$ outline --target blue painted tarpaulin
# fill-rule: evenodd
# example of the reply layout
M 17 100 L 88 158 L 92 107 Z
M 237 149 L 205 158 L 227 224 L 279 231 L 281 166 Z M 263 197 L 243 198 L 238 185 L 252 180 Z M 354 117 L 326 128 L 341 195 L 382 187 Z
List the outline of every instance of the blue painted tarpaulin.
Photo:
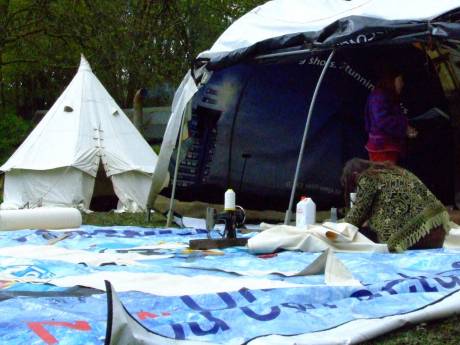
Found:
M 356 319 L 378 318 L 398 314 L 404 314 L 439 301 L 460 289 L 460 251 L 439 250 L 409 251 L 403 254 L 343 253 L 336 254 L 362 286 L 328 286 L 324 284 L 324 276 L 285 277 L 268 273 L 260 278 L 298 284 L 298 287 L 267 289 L 249 289 L 242 286 L 239 290 L 227 291 L 225 284 L 219 292 L 170 296 L 136 291 L 136 285 L 129 291 L 118 291 L 118 297 L 132 316 L 151 331 L 166 338 L 194 340 L 225 344 L 241 344 L 261 336 L 273 334 L 290 335 L 309 333 L 333 328 Z M 94 266 L 60 261 L 28 258 L 0 257 L 0 343 L 11 344 L 103 344 L 106 336 L 107 316 L 107 295 L 101 290 L 77 287 L 60 287 L 44 283 L 49 279 L 87 275 L 97 272 L 165 273 L 180 276 L 194 277 L 205 274 L 225 278 L 250 275 L 250 271 L 300 271 L 316 259 L 320 253 L 281 252 L 271 256 L 254 256 L 243 247 L 224 249 L 223 255 L 208 255 L 198 252 L 187 252 L 182 248 L 162 249 L 149 254 L 171 254 L 168 258 L 142 261 L 142 265 L 110 265 Z M 171 230 L 130 227 L 102 227 L 84 226 L 53 246 L 97 252 L 124 250 L 135 247 L 167 243 L 187 243 L 191 239 L 206 237 L 202 230 L 180 229 Z M 25 230 L 0 233 L 0 244 L 2 248 L 28 244 L 46 245 L 50 239 L 63 234 L 42 230 Z

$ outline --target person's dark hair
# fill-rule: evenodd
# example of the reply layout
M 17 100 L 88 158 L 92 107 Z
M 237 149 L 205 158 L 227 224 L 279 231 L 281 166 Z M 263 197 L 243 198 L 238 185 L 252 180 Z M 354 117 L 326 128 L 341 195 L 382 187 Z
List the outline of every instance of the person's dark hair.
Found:
M 384 91 L 392 97 L 396 102 L 399 98 L 399 94 L 396 92 L 395 83 L 395 79 L 399 76 L 403 75 L 402 71 L 397 68 L 393 67 L 384 67 L 380 73 L 376 84 L 376 88 Z
M 374 162 L 358 158 L 355 158 L 348 160 L 344 167 L 341 178 L 341 183 L 344 190 L 344 196 L 346 208 L 350 203 L 349 194 L 356 191 L 357 183 L 359 179 L 363 174 L 372 175 L 377 174 L 384 170 L 396 170 L 397 168 L 393 163 L 389 162 Z

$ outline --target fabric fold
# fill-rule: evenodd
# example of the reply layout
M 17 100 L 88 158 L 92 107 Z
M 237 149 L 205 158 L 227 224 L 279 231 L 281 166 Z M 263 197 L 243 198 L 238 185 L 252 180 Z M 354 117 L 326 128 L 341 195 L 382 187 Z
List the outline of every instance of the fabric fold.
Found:
M 378 244 L 373 242 L 359 232 L 357 227 L 351 224 L 345 223 L 331 223 L 327 222 L 321 225 L 316 225 L 300 228 L 284 225 L 276 225 L 264 231 L 249 239 L 247 245 L 250 252 L 259 254 L 264 253 L 272 253 L 279 250 L 296 250 L 308 252 L 320 252 L 330 248 L 338 252 L 388 252 L 387 244 Z

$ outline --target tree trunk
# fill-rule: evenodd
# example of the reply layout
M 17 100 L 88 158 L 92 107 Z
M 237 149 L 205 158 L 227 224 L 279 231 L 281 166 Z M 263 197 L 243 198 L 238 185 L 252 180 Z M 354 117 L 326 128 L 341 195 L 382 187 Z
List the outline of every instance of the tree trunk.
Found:
M 135 94 L 135 95 L 133 99 L 133 123 L 142 135 L 143 117 L 143 103 L 145 91 L 144 89 L 139 89 Z
M 0 49 L 0 109 L 2 112 L 2 114 L 5 110 L 6 106 L 5 101 L 6 103 L 4 86 L 3 71 L 2 67 L 3 67 L 2 51 Z

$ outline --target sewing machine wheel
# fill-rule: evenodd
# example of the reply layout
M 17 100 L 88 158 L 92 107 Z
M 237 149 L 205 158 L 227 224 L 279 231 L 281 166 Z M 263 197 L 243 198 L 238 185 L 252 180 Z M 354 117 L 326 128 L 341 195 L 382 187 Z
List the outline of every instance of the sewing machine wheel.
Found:
M 238 205 L 235 206 L 236 210 L 236 227 L 238 228 L 243 226 L 246 220 L 246 214 L 244 208 Z

